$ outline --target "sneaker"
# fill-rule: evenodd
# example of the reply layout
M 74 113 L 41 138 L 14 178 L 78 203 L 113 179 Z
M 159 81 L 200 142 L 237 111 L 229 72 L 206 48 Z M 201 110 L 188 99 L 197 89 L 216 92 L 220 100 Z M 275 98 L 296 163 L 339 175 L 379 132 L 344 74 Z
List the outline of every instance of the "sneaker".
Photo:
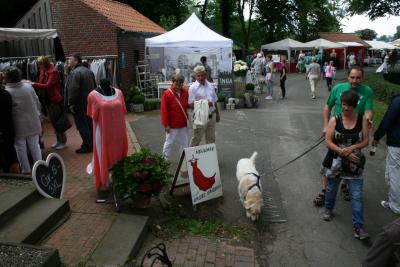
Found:
M 64 143 L 60 143 L 54 148 L 57 150 L 61 150 L 66 148 L 68 146 Z
M 322 217 L 323 220 L 326 221 L 331 221 L 333 217 L 333 215 L 332 210 L 327 209 L 326 208 Z
M 272 96 L 268 96 L 264 98 L 267 100 L 272 100 L 273 99 Z
M 370 237 L 369 233 L 365 231 L 362 227 L 359 228 L 354 230 L 354 237 L 358 239 L 362 240 L 366 239 Z
M 57 147 L 60 143 L 58 142 L 56 143 L 51 145 L 51 149 L 52 147 L 53 149 Z
M 380 203 L 382 207 L 387 208 L 385 209 L 391 210 L 389 205 L 388 201 L 382 200 Z
M 312 95 L 312 99 L 316 99 L 316 96 L 314 95 Z

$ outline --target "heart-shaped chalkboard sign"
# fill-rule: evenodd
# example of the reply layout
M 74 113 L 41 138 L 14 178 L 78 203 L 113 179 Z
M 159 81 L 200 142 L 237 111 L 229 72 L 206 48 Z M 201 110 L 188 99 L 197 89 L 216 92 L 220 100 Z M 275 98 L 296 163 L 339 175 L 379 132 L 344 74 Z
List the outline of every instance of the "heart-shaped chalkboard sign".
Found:
M 37 189 L 44 197 L 51 198 L 57 198 L 61 199 L 63 196 L 66 178 L 65 167 L 64 163 L 62 159 L 59 155 L 55 153 L 50 153 L 47 158 L 46 161 L 40 160 L 35 163 L 33 167 L 32 174 L 33 180 L 35 185 Z

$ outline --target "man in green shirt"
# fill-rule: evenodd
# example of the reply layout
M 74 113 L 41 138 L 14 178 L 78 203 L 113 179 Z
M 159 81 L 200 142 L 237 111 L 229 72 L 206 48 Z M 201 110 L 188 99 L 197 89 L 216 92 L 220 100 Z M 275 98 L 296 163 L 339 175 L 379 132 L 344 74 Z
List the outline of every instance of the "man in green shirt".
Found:
M 372 128 L 373 110 L 373 92 L 370 87 L 362 84 L 363 74 L 363 69 L 357 66 L 355 66 L 348 70 L 348 82 L 337 84 L 332 90 L 324 108 L 324 123 L 323 134 L 325 135 L 329 120 L 333 109 L 333 115 L 339 115 L 342 111 L 341 101 L 340 99 L 343 92 L 350 90 L 356 91 L 360 98 L 355 111 L 364 116 L 367 120 L 369 127 Z M 325 190 L 328 182 L 327 178 L 324 174 L 331 166 L 334 155 L 332 151 L 328 150 L 327 154 L 322 164 L 323 166 L 321 172 L 324 176 L 322 182 L 322 190 L 314 200 L 314 204 L 317 206 L 323 206 L 325 198 Z M 349 201 L 347 186 L 342 184 L 342 191 L 345 199 Z

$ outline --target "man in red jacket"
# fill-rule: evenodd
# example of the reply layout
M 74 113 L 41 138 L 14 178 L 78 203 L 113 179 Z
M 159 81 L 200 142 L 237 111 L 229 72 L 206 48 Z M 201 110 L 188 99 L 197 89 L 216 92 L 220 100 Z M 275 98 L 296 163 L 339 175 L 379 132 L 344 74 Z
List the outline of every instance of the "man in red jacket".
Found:
M 166 134 L 166 139 L 163 148 L 163 155 L 167 158 L 169 157 L 170 153 L 171 146 L 175 140 L 176 136 L 179 136 L 179 140 L 181 147 L 181 151 L 188 146 L 189 141 L 187 124 L 188 118 L 187 110 L 188 106 L 188 93 L 187 89 L 183 87 L 184 78 L 181 74 L 177 74 L 172 79 L 173 83 L 170 88 L 165 91 L 162 96 L 161 103 L 161 122 L 165 130 Z

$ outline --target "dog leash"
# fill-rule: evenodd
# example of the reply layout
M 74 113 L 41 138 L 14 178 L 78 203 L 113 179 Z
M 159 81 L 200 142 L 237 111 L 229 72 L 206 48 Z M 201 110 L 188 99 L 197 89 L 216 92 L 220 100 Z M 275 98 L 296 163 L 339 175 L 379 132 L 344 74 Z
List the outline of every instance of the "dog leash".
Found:
M 322 135 L 315 143 L 314 145 L 313 145 L 305 151 L 293 159 L 286 163 L 282 165 L 277 168 L 272 170 L 272 171 L 261 174 L 260 176 L 262 176 L 275 173 L 277 171 L 285 167 L 294 162 L 308 153 L 314 149 L 322 143 L 325 139 L 324 135 Z

